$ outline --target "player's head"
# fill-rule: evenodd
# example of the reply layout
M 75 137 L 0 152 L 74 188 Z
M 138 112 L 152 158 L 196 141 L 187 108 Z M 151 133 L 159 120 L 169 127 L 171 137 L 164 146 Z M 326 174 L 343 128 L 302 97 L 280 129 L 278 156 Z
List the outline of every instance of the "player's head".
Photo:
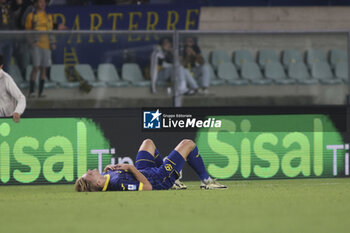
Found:
M 88 192 L 101 191 L 104 184 L 103 179 L 102 180 L 103 176 L 95 169 L 93 170 L 88 170 L 83 176 L 76 180 L 75 186 L 75 190 L 78 192 Z
M 2 69 L 3 65 L 3 57 L 0 53 L 0 69 Z
M 34 0 L 34 5 L 37 9 L 38 10 L 45 10 L 46 6 L 46 0 Z

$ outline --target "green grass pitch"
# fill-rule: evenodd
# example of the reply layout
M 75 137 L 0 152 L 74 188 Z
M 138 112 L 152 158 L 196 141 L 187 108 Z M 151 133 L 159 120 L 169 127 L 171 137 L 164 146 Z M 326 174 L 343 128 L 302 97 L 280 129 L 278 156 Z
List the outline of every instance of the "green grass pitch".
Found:
M 173 232 L 210 233 L 236 232 L 241 233 L 249 232 L 284 233 L 334 233 L 350 232 L 350 179 L 316 179 L 245 181 L 225 181 L 224 184 L 228 185 L 229 190 L 199 190 L 199 182 L 187 182 L 188 190 L 172 191 L 131 192 L 83 193 L 75 193 L 72 185 L 12 186 L 0 186 L 0 233 L 85 233 L 114 232 L 169 233 Z

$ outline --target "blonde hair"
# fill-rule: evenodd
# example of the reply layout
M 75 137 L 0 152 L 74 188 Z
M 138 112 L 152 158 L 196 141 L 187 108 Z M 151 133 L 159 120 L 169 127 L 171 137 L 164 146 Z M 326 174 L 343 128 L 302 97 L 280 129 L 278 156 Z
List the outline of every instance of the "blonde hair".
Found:
M 101 191 L 101 188 L 96 185 L 92 184 L 91 182 L 86 180 L 82 177 L 81 177 L 77 179 L 75 183 L 75 190 L 78 192 L 88 192 Z

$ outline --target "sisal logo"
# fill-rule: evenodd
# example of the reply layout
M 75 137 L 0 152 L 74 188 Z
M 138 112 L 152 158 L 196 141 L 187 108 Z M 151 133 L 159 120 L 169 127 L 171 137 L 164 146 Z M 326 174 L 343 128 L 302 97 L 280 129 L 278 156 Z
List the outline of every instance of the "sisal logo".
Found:
M 161 127 L 161 116 L 163 114 L 159 112 L 159 109 L 156 110 L 158 111 L 144 111 L 143 114 L 143 128 L 146 129 L 160 129 Z
M 126 163 L 133 164 L 132 159 L 128 157 L 117 157 L 115 148 L 111 148 L 109 142 L 105 137 L 101 129 L 92 120 L 84 118 L 44 118 L 34 119 L 23 119 L 20 124 L 16 124 L 9 119 L 0 119 L 0 184 L 30 183 L 34 184 L 46 182 L 53 183 L 60 183 L 73 182 L 76 177 L 80 177 L 89 169 L 98 168 L 101 173 L 103 166 L 107 164 Z
M 218 130 L 214 128 L 202 128 L 197 132 L 196 143 L 201 150 L 201 155 L 209 173 L 212 177 L 222 179 L 252 179 L 310 177 L 324 177 L 349 176 L 349 145 L 345 144 L 341 134 L 327 115 L 315 114 L 307 114 L 303 115 L 286 115 L 232 116 L 212 116 L 222 121 L 223 127 Z

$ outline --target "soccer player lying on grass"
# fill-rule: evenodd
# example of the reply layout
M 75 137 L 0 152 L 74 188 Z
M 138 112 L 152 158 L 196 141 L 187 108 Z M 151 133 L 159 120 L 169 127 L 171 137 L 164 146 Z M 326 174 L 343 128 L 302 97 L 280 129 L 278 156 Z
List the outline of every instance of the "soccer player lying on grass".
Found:
M 165 158 L 164 162 L 155 145 L 151 139 L 145 139 L 140 147 L 136 159 L 136 167 L 129 164 L 125 164 L 109 165 L 104 168 L 104 173 L 100 174 L 96 169 L 90 170 L 77 180 L 75 184 L 75 188 L 77 192 L 98 191 L 119 191 L 164 190 L 171 188 L 179 177 L 179 174 L 183 167 L 186 160 L 199 176 L 201 180 L 200 188 L 205 189 L 222 189 L 227 187 L 210 178 L 206 170 L 202 159 L 194 142 L 190 140 L 182 140 L 170 154 Z

